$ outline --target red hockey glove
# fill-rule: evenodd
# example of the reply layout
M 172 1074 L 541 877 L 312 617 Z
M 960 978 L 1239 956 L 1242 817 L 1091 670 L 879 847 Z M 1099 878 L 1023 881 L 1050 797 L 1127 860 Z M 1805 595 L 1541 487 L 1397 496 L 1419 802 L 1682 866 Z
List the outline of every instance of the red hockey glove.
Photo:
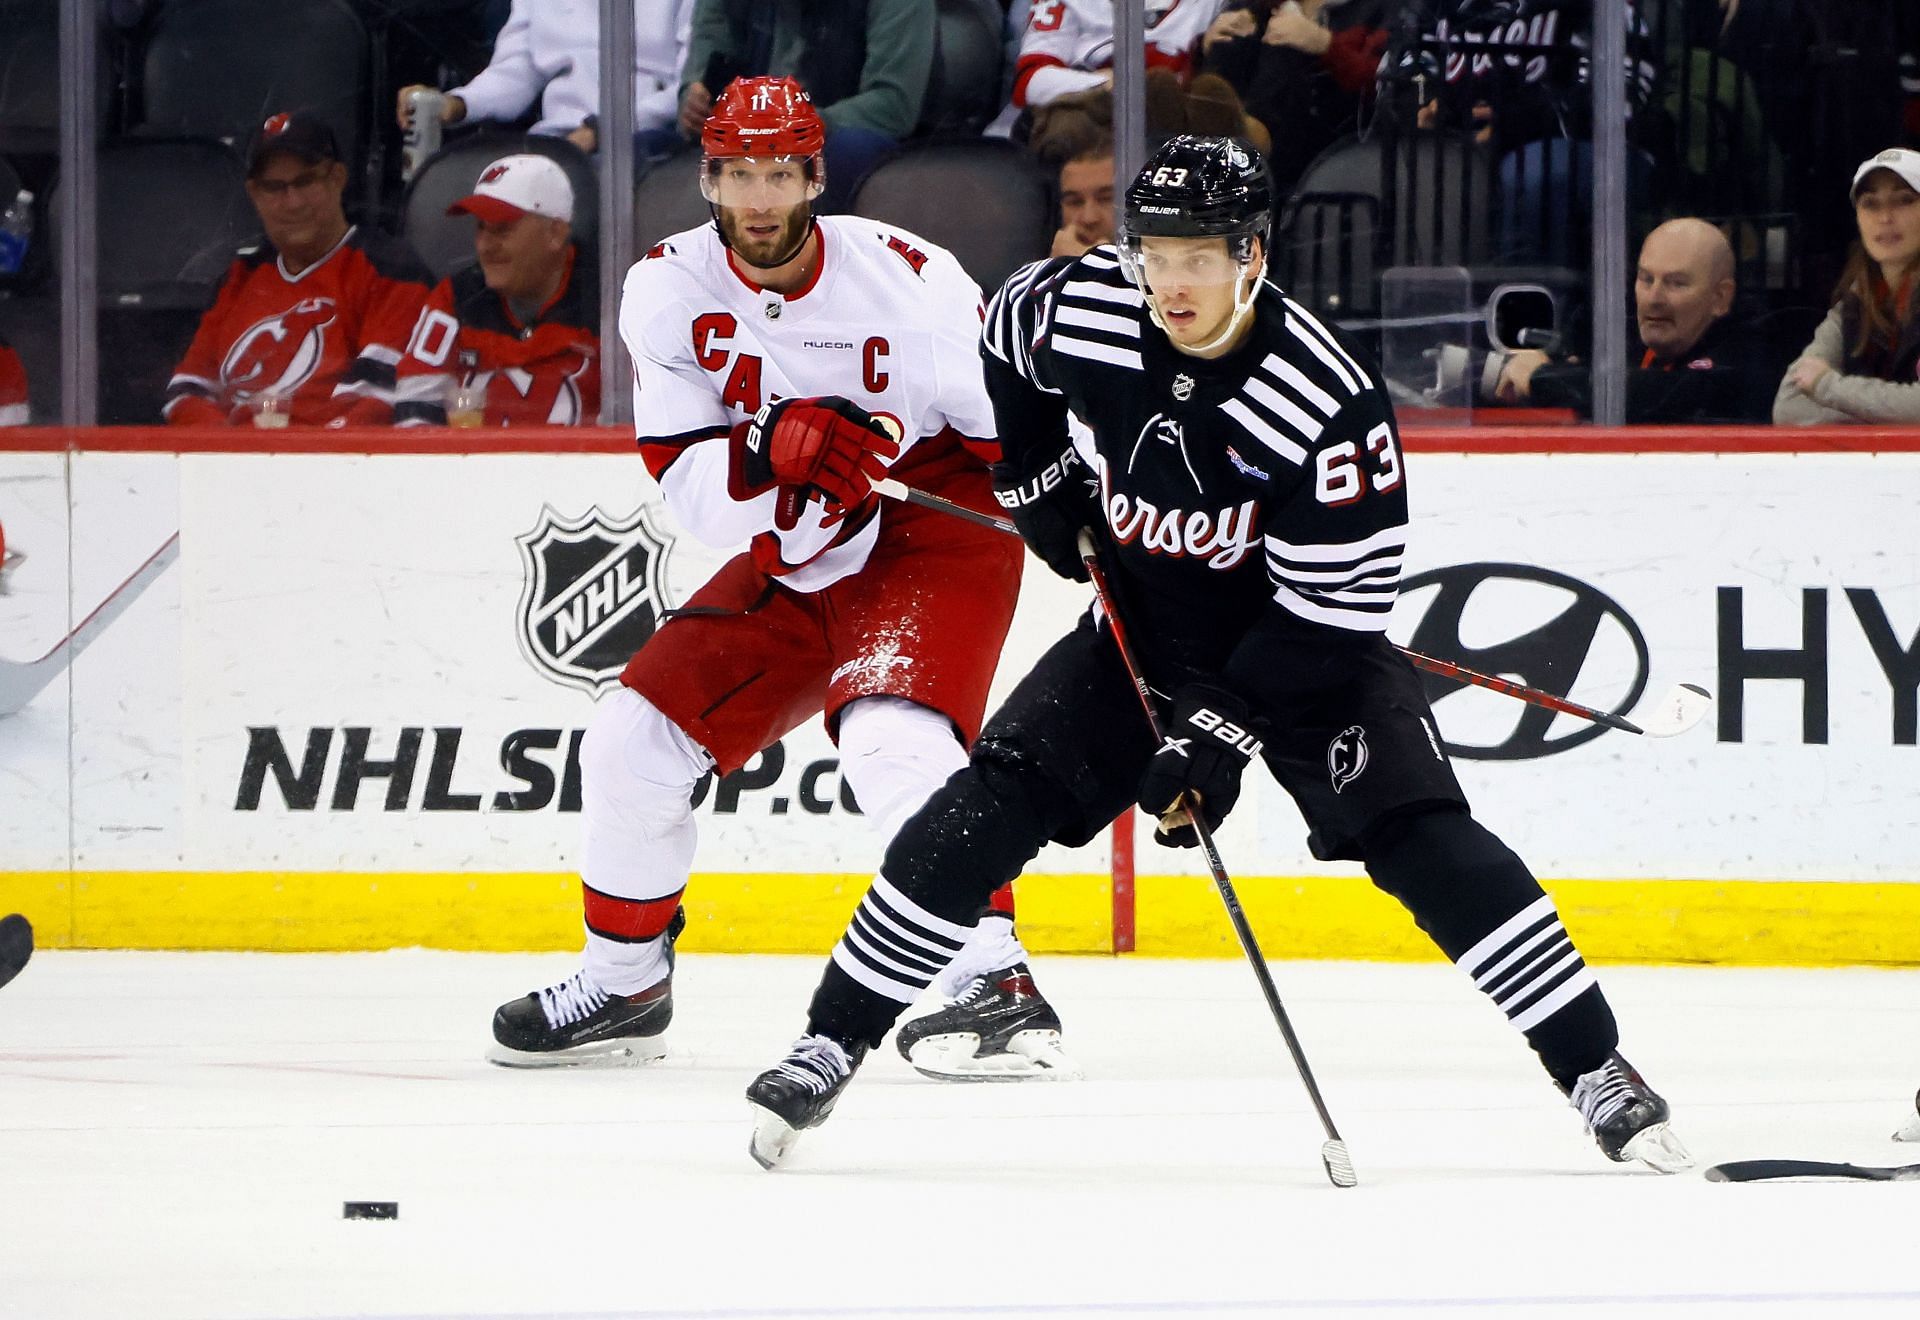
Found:
M 1177 691 L 1161 747 L 1152 758 L 1140 783 L 1138 804 L 1159 821 L 1154 840 L 1163 846 L 1188 848 L 1198 846 L 1198 833 L 1185 813 L 1169 816 L 1177 806 L 1192 810 L 1197 803 L 1210 829 L 1217 829 L 1237 801 L 1244 766 L 1263 750 L 1260 725 L 1242 700 L 1225 689 L 1193 682 Z
M 776 485 L 781 491 L 774 522 L 781 531 L 795 527 L 808 494 L 816 491 L 843 516 L 871 496 L 873 483 L 885 474 L 886 462 L 898 456 L 899 444 L 883 424 L 862 408 L 839 396 L 781 399 L 762 408 L 752 421 L 734 431 L 734 461 L 743 491 L 750 494 Z

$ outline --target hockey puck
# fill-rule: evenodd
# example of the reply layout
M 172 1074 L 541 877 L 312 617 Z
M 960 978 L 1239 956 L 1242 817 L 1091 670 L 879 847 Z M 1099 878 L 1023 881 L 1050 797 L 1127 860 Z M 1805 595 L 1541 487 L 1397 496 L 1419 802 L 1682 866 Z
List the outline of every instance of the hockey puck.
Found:
M 387 1201 L 346 1201 L 343 1206 L 343 1218 L 348 1219 L 381 1220 L 397 1220 L 399 1207 L 397 1202 Z

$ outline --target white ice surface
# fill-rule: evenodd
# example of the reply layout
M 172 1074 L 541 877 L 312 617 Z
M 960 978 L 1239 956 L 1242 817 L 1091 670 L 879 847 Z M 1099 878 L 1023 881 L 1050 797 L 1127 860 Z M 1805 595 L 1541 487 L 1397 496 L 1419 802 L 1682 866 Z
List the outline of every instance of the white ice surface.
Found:
M 335 956 L 44 953 L 0 993 L 0 1317 L 1091 1316 L 1641 1317 L 1920 1316 L 1920 1184 L 1804 1183 L 1725 1185 L 1632 1172 L 1603 1161 L 1503 1020 L 1444 965 L 1277 964 L 1275 973 L 1359 1170 L 1358 1189 L 1329 1187 L 1316 1160 L 1321 1133 L 1241 963 L 1048 958 L 1039 974 L 1091 1079 L 1078 1083 L 958 1087 L 918 1079 L 888 1047 L 872 1057 L 827 1126 L 806 1135 L 788 1168 L 768 1175 L 749 1161 L 743 1086 L 790 1042 L 821 963 L 816 958 L 684 957 L 670 1059 L 650 1069 L 514 1073 L 480 1061 L 493 1005 L 570 971 L 569 958 L 410 953 Z M 1920 972 L 1609 968 L 1604 972 L 1632 1058 L 1675 1105 L 1676 1127 L 1703 1163 L 1766 1155 L 1900 1164 L 1913 1150 L 1888 1140 L 1920 1079 Z M 397 1222 L 343 1221 L 344 1200 L 397 1200 Z

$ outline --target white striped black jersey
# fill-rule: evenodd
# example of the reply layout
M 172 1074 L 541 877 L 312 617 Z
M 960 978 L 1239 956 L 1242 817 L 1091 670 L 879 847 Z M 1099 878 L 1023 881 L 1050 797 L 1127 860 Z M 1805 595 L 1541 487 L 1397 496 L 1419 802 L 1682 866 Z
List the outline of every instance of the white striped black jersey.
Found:
M 1383 634 L 1399 586 L 1407 520 L 1406 479 L 1393 412 L 1376 369 L 1337 332 L 1270 283 L 1261 285 L 1249 338 L 1226 356 L 1206 361 L 1178 352 L 1156 325 L 1108 246 L 1079 257 L 1034 263 L 1015 273 L 989 303 L 983 330 L 983 359 L 1009 468 L 1034 474 L 1064 449 L 1067 436 L 1088 472 L 1131 608 L 1137 645 L 1189 670 L 1257 670 L 1313 652 L 1321 670 L 1332 656 Z M 1259 686 L 1281 690 L 1320 686 L 1311 672 L 1297 672 Z

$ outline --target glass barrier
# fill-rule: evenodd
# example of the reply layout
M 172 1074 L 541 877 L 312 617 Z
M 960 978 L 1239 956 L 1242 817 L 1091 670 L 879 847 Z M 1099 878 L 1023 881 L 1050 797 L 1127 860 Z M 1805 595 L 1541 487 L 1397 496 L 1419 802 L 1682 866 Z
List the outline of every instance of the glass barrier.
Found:
M 1115 83 L 1141 102 L 1149 141 L 1175 131 L 1239 133 L 1266 152 L 1280 196 L 1270 271 L 1296 298 L 1390 360 L 1396 398 L 1429 421 L 1592 415 L 1595 364 L 1620 359 L 1629 421 L 1768 421 L 1775 387 L 1824 319 L 1860 233 L 1850 190 L 1859 163 L 1920 136 L 1920 8 L 1887 0 L 1230 0 L 1145 13 L 1144 76 Z M 530 151 L 557 164 L 571 190 L 582 340 L 604 338 L 621 272 L 636 254 L 708 217 L 687 128 L 727 78 L 772 61 L 759 30 L 717 4 L 634 5 L 633 32 L 631 104 L 604 105 L 597 45 L 553 79 L 516 80 L 509 66 L 552 34 L 509 19 L 504 0 L 317 0 L 300 50 L 261 35 L 257 12 L 241 0 L 188 5 L 132 0 L 80 7 L 0 1 L 0 338 L 0 421 L 55 421 L 63 376 L 86 375 L 103 423 L 158 422 L 201 322 L 244 243 L 270 226 L 246 180 L 250 147 L 271 115 L 304 112 L 332 133 L 338 180 L 316 183 L 356 227 L 411 252 L 429 290 L 476 258 L 476 220 L 447 213 L 502 156 Z M 940 4 L 917 111 L 831 117 L 824 206 L 891 220 L 952 249 L 989 291 L 1022 261 L 1103 240 L 1111 233 L 1112 143 L 1111 35 L 1085 6 Z M 84 295 L 60 270 L 62 113 L 97 143 L 90 223 L 98 333 L 62 350 L 60 295 Z M 488 421 L 538 410 L 469 344 L 448 341 L 432 417 L 478 379 Z M 79 54 L 61 43 L 62 11 L 95 16 L 88 97 L 60 95 Z M 600 405 L 549 400 L 541 419 L 590 420 Z M 1895 372 L 1900 345 L 1852 348 Z M 249 422 L 252 398 L 220 397 L 220 410 Z M 606 142 L 618 139 L 622 174 L 608 180 Z M 829 80 L 850 70 L 823 59 L 807 66 Z M 1465 271 L 1466 296 L 1433 303 Z M 1595 42 L 1595 17 L 1625 48 Z M 1418 288 L 1417 310 L 1387 306 Z M 1432 323 L 1426 344 L 1407 316 Z

